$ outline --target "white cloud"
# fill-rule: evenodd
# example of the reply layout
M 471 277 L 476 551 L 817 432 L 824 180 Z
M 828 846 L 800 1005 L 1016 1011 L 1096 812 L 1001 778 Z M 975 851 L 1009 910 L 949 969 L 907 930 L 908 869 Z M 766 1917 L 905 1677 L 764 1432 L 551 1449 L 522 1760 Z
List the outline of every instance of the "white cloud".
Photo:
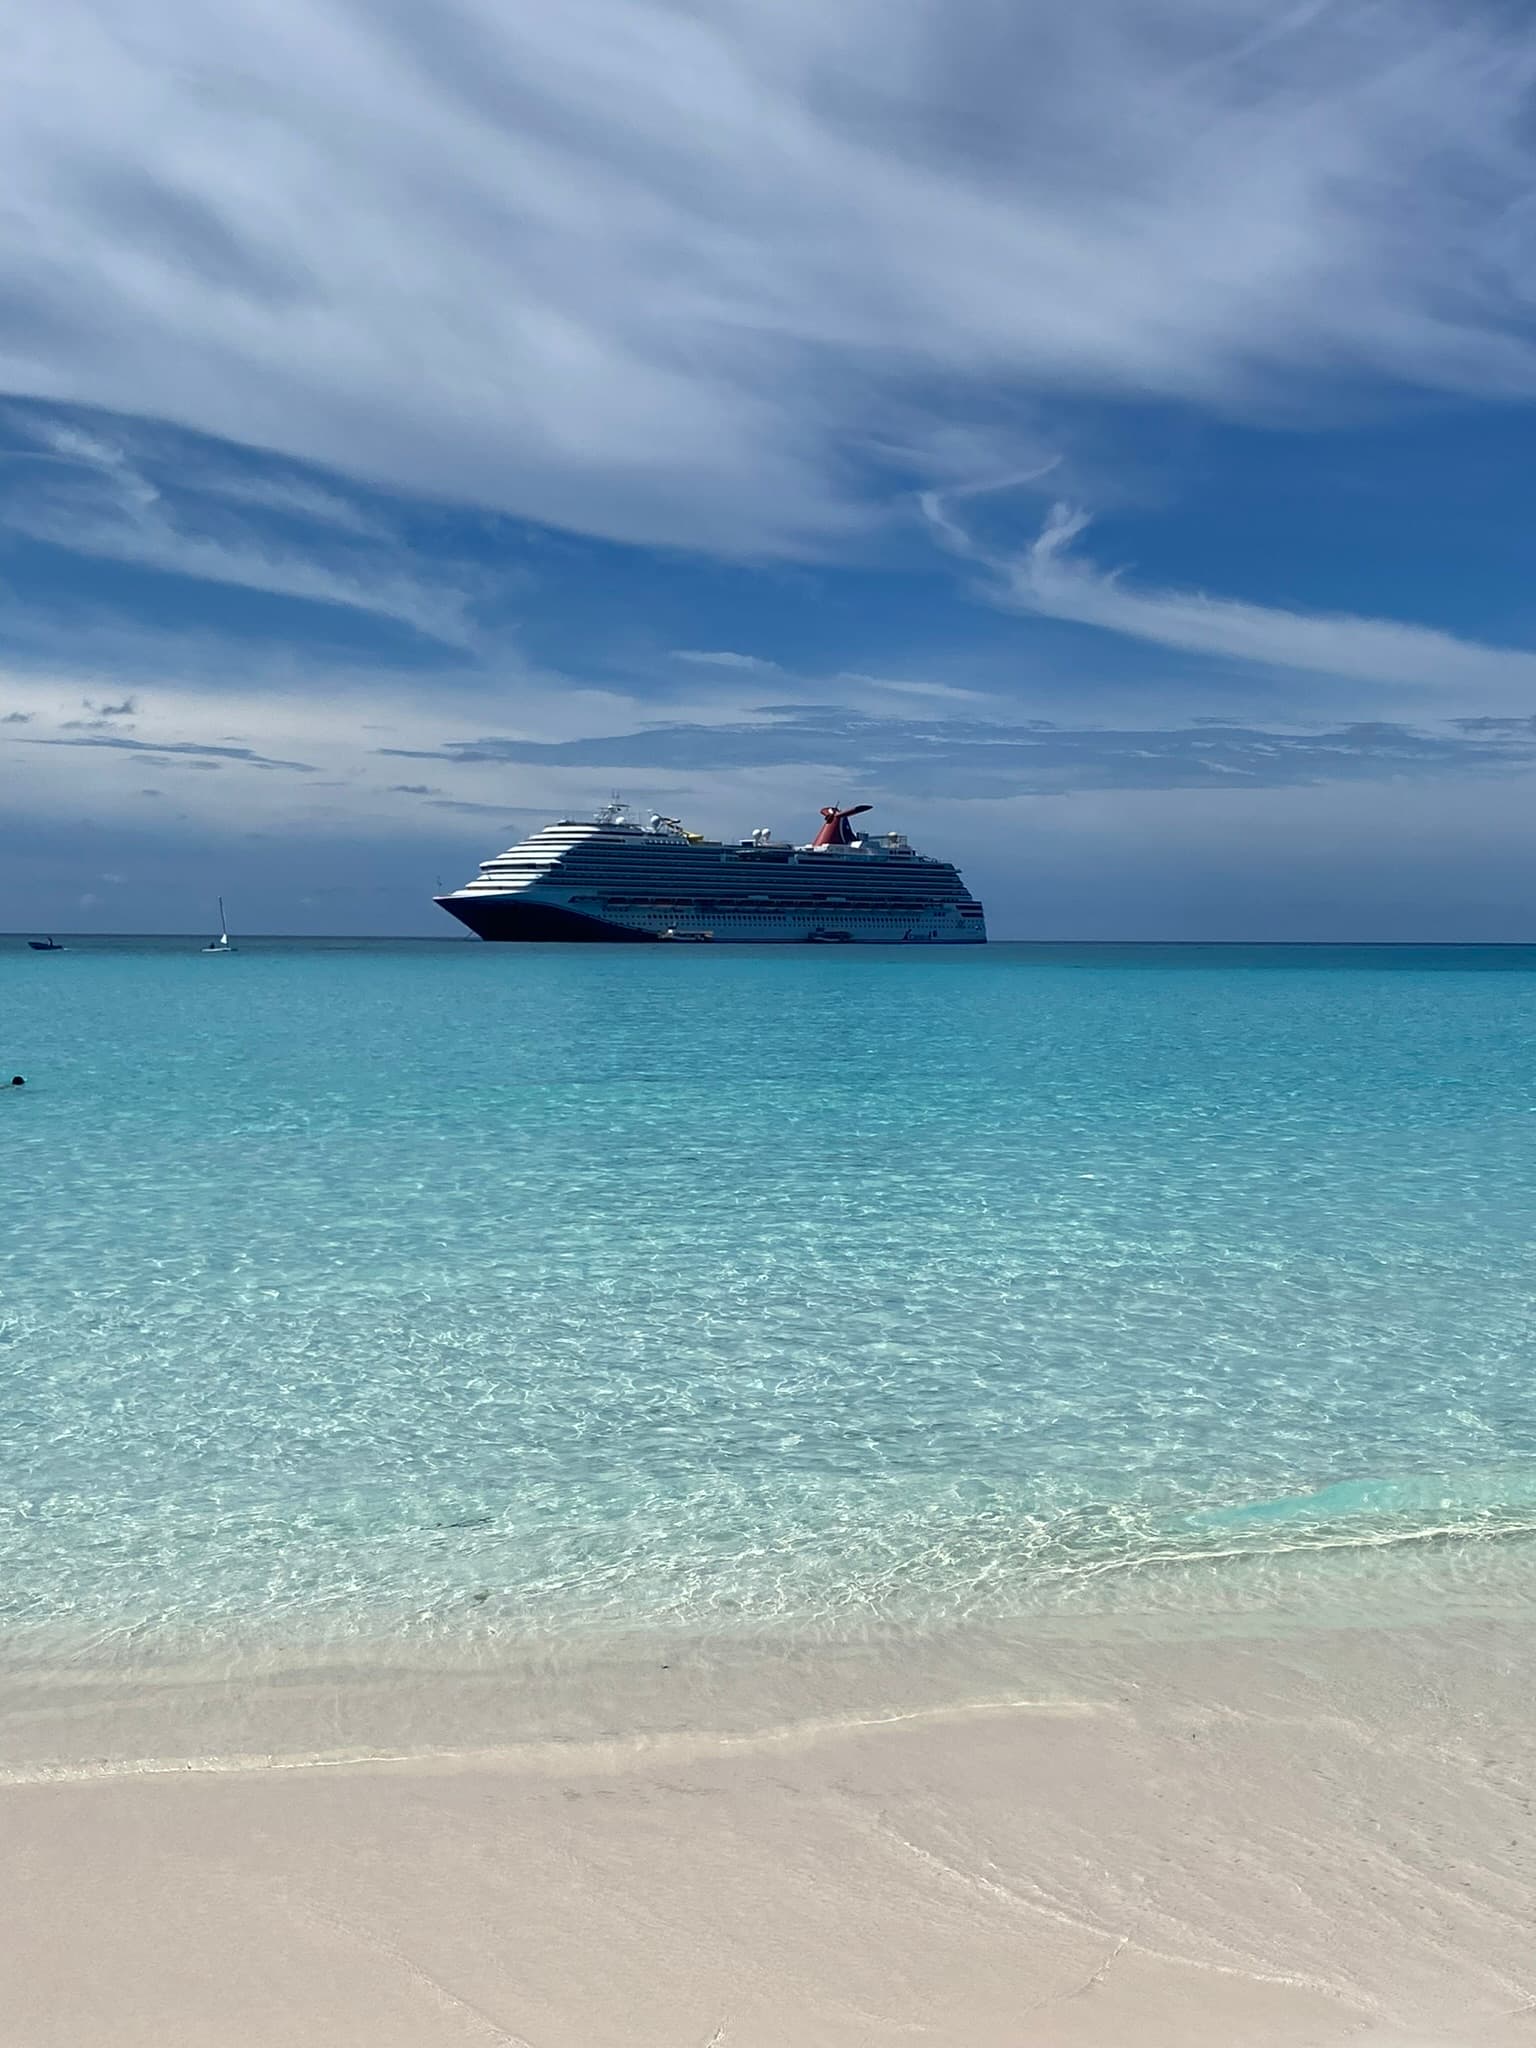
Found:
M 143 455 L 118 441 L 57 422 L 34 422 L 30 430 L 46 461 L 8 464 L 0 497 L 0 523 L 27 536 L 65 549 L 167 573 L 353 609 L 408 625 L 430 638 L 460 646 L 472 638 L 468 591 L 422 576 L 400 548 L 374 546 L 366 520 L 349 521 L 347 500 L 282 480 L 228 476 L 204 466 L 191 478 L 178 477 L 175 503 L 162 490 Z M 309 520 L 347 533 L 347 544 L 324 553 L 313 542 L 303 549 L 275 539 L 240 514 L 208 517 L 211 499 L 294 516 L 302 505 Z M 199 516 L 193 521 L 176 509 L 195 497 Z
M 886 701 L 892 696 L 942 700 L 970 703 L 999 705 L 1003 702 L 993 694 L 936 682 L 893 679 L 869 675 L 856 671 L 842 671 L 834 679 L 840 690 L 850 684 L 858 701 L 865 702 L 871 693 L 877 702 Z
M 1269 0 L 1089 0 L 1068 8 L 958 0 L 730 0 L 702 12 L 660 0 L 412 9 L 378 0 L 144 0 L 129 13 L 102 0 L 56 0 L 12 31 L 0 141 L 6 298 L 0 386 L 162 418 L 370 477 L 627 540 L 809 552 L 867 518 L 857 464 L 893 445 L 935 449 L 935 476 L 954 474 L 935 423 L 1075 393 L 1174 398 L 1236 411 L 1303 402 L 1315 382 L 1387 377 L 1482 396 L 1536 387 L 1528 319 L 1536 267 L 1528 204 L 1536 156 L 1526 105 L 1536 49 L 1520 11 L 1445 0 L 1274 9 Z
M 861 705 L 888 706 L 891 698 L 914 697 L 981 703 L 996 702 L 989 694 L 935 681 L 886 678 L 854 670 L 843 670 L 830 677 L 815 673 L 794 673 L 770 658 L 730 651 L 673 650 L 671 658 L 691 665 L 782 678 L 798 690 L 811 690 L 823 695 L 831 688 L 841 701 Z M 756 706 L 742 705 L 745 715 L 756 715 Z
M 987 572 L 986 594 L 994 601 L 1034 614 L 1078 623 L 1137 640 L 1189 653 L 1412 689 L 1483 693 L 1484 700 L 1536 702 L 1536 652 L 1483 644 L 1423 626 L 1348 614 L 1313 614 L 1174 589 L 1135 586 L 1118 573 L 1103 571 L 1073 548 L 1092 522 L 1086 513 L 1064 505 L 1054 507 L 1039 536 L 1020 557 L 1003 557 L 979 545 L 954 514 L 947 494 L 927 493 L 920 502 L 934 532 L 949 549 L 981 564 Z
M 397 538 L 388 525 L 340 494 L 300 479 L 271 475 L 236 475 L 214 469 L 204 468 L 182 472 L 180 482 L 216 498 L 278 514 L 317 527 L 372 540 L 391 541 Z
M 684 650 L 672 650 L 672 658 L 682 662 L 707 667 L 764 673 L 781 673 L 780 665 L 770 659 L 726 650 L 718 651 Z

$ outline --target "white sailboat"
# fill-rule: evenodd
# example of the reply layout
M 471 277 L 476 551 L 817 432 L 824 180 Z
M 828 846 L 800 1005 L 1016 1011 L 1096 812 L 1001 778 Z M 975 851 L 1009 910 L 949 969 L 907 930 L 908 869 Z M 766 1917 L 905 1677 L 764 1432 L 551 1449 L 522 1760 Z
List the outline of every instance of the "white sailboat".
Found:
M 201 950 L 208 954 L 226 954 L 235 951 L 229 936 L 222 897 L 219 900 L 220 924 L 220 934 L 216 939 L 212 940 Z

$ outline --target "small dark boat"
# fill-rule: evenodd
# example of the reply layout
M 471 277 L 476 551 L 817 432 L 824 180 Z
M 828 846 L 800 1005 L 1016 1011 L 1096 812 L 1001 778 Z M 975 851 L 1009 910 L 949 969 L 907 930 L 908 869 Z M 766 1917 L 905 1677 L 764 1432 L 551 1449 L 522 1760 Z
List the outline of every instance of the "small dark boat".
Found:
M 32 939 L 27 942 L 31 950 L 42 952 L 49 951 L 59 951 L 66 950 L 51 937 L 43 939 Z

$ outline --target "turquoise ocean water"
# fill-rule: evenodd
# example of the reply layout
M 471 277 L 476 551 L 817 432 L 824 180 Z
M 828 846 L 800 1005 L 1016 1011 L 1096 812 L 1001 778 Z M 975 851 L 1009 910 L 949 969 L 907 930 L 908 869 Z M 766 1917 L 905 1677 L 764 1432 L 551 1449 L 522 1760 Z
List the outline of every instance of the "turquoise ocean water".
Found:
M 1459 1585 L 1523 1559 L 1536 1519 L 1536 951 L 1006 947 L 956 953 L 251 942 L 223 961 L 175 941 L 81 942 L 49 958 L 0 942 L 0 1066 L 29 1083 L 0 1097 L 0 1181 L 7 1241 L 0 1311 L 0 1631 L 23 1653 L 503 1632 L 514 1640 L 614 1629 L 806 1630 L 1259 1600 L 1309 1556 L 1368 1556 L 1410 1576 L 1419 1558 L 1453 1555 Z

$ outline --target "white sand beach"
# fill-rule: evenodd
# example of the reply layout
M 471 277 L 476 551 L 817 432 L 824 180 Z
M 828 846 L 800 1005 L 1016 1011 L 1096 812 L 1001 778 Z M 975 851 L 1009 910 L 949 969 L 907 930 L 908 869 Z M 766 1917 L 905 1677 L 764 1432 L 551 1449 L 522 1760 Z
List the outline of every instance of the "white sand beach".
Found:
M 1108 2043 L 1511 2048 L 1536 2037 L 1536 1778 L 1530 1717 L 1536 1636 L 1524 1622 L 1482 1619 L 1442 1627 L 1162 1642 L 983 1639 L 913 1662 L 893 1646 L 840 1657 L 690 1654 L 582 1676 L 551 1668 L 449 1681 L 399 1673 L 274 1685 L 156 1683 L 129 1700 L 96 1679 L 5 1689 L 8 1764 L 0 1799 L 0 2009 L 7 2048 L 278 2047 L 436 2048 L 479 2042 L 545 2048 L 848 2048 L 902 2041 L 954 2048 L 1108 2048 Z M 438 1687 L 442 1720 L 478 1738 L 446 1753 L 425 1739 Z M 269 1754 L 231 1749 L 238 1727 L 276 1739 Z M 189 1763 L 196 1726 L 219 1743 Z M 408 1739 L 396 1755 L 368 1754 L 388 1734 Z

